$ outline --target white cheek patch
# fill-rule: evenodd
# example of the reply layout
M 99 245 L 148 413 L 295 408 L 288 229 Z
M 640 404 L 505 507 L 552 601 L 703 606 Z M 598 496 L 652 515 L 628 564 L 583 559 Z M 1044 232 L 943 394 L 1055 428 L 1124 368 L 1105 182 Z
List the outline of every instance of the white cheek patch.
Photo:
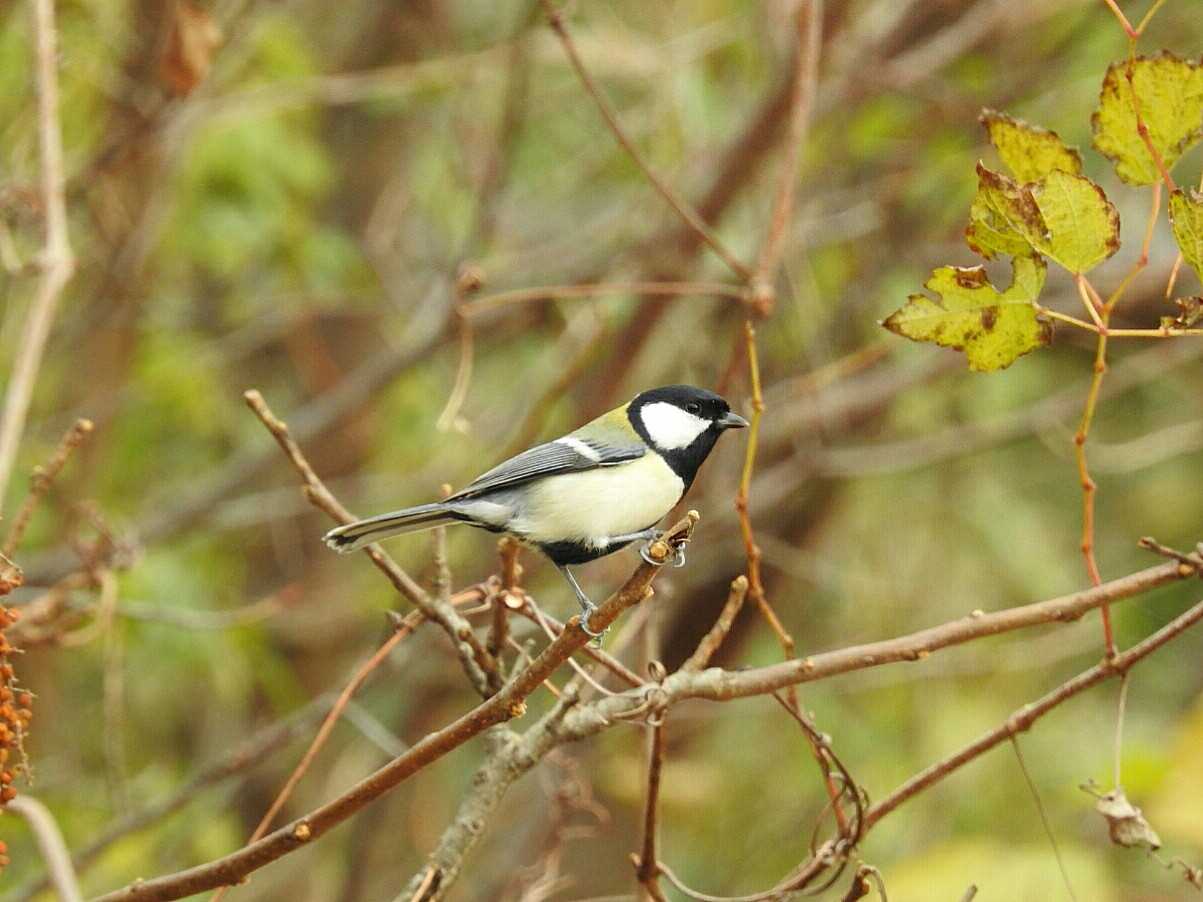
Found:
M 687 447 L 700 435 L 710 427 L 710 421 L 692 414 L 672 404 L 665 402 L 655 402 L 641 407 L 640 413 L 643 423 L 653 443 L 659 448 L 665 450 L 675 450 Z

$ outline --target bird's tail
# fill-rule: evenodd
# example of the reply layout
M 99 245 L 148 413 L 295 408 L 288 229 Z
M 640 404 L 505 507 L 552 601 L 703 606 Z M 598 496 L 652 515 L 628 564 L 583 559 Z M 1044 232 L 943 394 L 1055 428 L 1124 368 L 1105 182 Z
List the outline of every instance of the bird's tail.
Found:
M 462 522 L 463 518 L 443 503 L 430 503 L 368 518 L 334 528 L 324 535 L 323 540 L 328 547 L 340 553 L 350 553 L 380 540 L 404 533 L 423 530 L 455 522 Z

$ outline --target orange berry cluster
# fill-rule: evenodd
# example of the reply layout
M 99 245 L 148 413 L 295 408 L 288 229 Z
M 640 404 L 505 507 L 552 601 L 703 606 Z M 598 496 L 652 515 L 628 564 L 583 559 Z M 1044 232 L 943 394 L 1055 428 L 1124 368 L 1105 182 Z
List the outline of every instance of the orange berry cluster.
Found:
M 0 811 L 17 795 L 14 785 L 14 771 L 20 772 L 23 753 L 21 744 L 32 717 L 32 694 L 18 688 L 11 658 L 15 651 L 4 634 L 5 630 L 19 618 L 19 611 L 0 605 Z M 9 864 L 6 845 L 0 841 L 0 872 Z M 18 762 L 15 766 L 10 766 L 10 760 L 15 754 Z

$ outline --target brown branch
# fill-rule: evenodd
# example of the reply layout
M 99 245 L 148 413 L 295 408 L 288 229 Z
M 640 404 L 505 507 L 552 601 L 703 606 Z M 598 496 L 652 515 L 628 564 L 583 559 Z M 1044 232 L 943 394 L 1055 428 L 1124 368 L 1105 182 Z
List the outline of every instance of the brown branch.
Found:
M 421 741 L 332 801 L 236 852 L 198 867 L 151 880 L 139 881 L 98 898 L 95 902 L 127 902 L 176 899 L 240 881 L 250 873 L 314 840 L 392 789 L 412 775 L 484 731 L 523 714 L 526 700 L 568 657 L 588 643 L 591 637 L 580 628 L 579 617 L 572 617 L 563 633 L 502 689 L 447 726 L 424 737 Z M 670 542 L 687 541 L 699 516 L 693 511 L 650 548 L 648 553 L 657 563 L 642 562 L 621 589 L 600 605 L 590 622 L 597 629 L 605 629 L 624 611 L 649 597 L 652 580 L 671 554 Z
M 1203 619 L 1203 602 L 1200 602 L 1160 629 L 1126 651 L 1087 670 L 1053 690 L 1038 700 L 1017 710 L 1002 724 L 950 756 L 920 772 L 875 805 L 866 813 L 865 824 L 866 831 L 903 803 L 1000 743 L 1030 728 L 1037 720 L 1062 703 L 1111 677 L 1122 676 L 1134 665 Z
M 632 687 L 641 687 L 645 683 L 636 673 L 628 668 L 611 653 L 591 643 L 580 650 L 583 653 Z M 554 616 L 536 608 L 531 598 L 524 598 L 524 603 L 516 611 L 536 625 L 547 627 L 553 639 L 559 636 L 565 628 L 564 624 L 557 620 Z
M 923 661 L 935 651 L 990 636 L 1043 624 L 1075 621 L 1092 609 L 1140 595 L 1164 585 L 1195 577 L 1196 571 L 1179 562 L 1166 562 L 1070 595 L 991 613 L 976 611 L 965 617 L 896 638 L 849 647 L 766 666 L 736 671 L 713 668 L 697 672 L 679 670 L 668 677 L 663 685 L 669 704 L 693 697 L 721 701 L 766 694 L 789 686 L 818 681 L 842 674 L 894 663 Z M 629 692 L 617 696 L 601 699 L 570 715 L 571 729 L 582 730 L 581 737 L 602 728 L 594 719 L 611 718 L 642 702 L 640 695 Z
M 335 693 L 329 693 L 315 699 L 303 708 L 283 720 L 260 729 L 228 754 L 202 768 L 173 794 L 119 820 L 90 842 L 72 854 L 72 863 L 77 872 L 84 871 L 115 843 L 129 835 L 145 829 L 179 811 L 195 800 L 201 791 L 248 770 L 293 740 L 335 700 Z M 49 878 L 42 876 L 14 890 L 12 902 L 27 902 L 50 886 Z
M 755 328 L 750 318 L 745 323 L 745 339 L 752 393 L 752 413 L 739 489 L 735 501 L 747 562 L 748 594 L 775 634 L 787 661 L 795 656 L 795 641 L 783 625 L 768 601 L 762 581 L 761 568 L 762 551 L 756 543 L 749 508 L 751 482 L 758 448 L 759 431 L 764 410 Z M 793 706 L 797 708 L 797 697 L 790 685 L 786 694 Z
M 519 587 L 519 581 L 522 571 L 522 567 L 518 560 L 521 547 L 517 540 L 507 536 L 499 540 L 498 549 L 501 566 L 501 589 L 492 595 L 492 621 L 487 646 L 490 652 L 500 664 L 502 651 L 506 646 L 509 635 L 509 612 L 522 606 L 522 598 Z
M 80 418 L 76 421 L 63 436 L 51 457 L 45 465 L 34 467 L 30 490 L 17 513 L 0 548 L 0 555 L 10 557 L 19 545 L 34 511 L 49 490 L 71 454 L 87 437 L 94 427 L 90 420 Z
M 810 0 L 799 5 L 795 14 L 795 25 L 798 50 L 794 58 L 794 72 L 791 89 L 790 116 L 780 175 L 774 199 L 769 228 L 759 254 L 755 269 L 748 280 L 753 302 L 761 316 L 767 315 L 774 306 L 775 294 L 773 283 L 785 244 L 785 234 L 792 217 L 801 149 L 805 141 L 816 94 L 822 36 L 823 0 Z
M 635 876 L 647 897 L 655 902 L 666 902 L 657 880 L 659 873 L 657 849 L 660 788 L 664 759 L 664 715 L 661 711 L 651 719 L 651 728 L 648 740 L 648 767 L 641 850 L 638 854 L 632 854 L 632 861 L 635 866 Z M 658 682 L 664 679 L 664 666 L 653 661 L 654 675 L 659 677 Z
M 735 619 L 742 607 L 748 591 L 748 580 L 746 576 L 741 575 L 732 582 L 727 600 L 719 616 L 712 627 L 698 644 L 695 650 L 682 666 L 682 670 L 697 671 L 706 668 L 713 656 L 725 640 L 731 629 Z
M 375 544 L 364 549 L 365 553 L 398 591 L 418 608 L 426 617 L 440 626 L 450 637 L 471 682 L 482 695 L 492 694 L 501 686 L 496 661 L 473 631 L 470 624 L 443 598 L 432 598 L 388 555 Z M 271 433 L 302 478 L 305 496 L 312 504 L 343 524 L 352 522 L 356 519 L 329 491 L 314 471 L 289 433 L 288 426 L 274 415 L 258 391 L 249 389 L 244 395 L 247 404 Z
M 747 296 L 747 290 L 741 286 L 715 282 L 671 282 L 643 281 L 547 286 L 519 289 L 487 295 L 465 305 L 464 312 L 471 317 L 506 307 L 534 302 L 545 302 L 566 299 L 592 298 L 610 295 L 638 295 L 644 297 L 671 297 L 695 295 L 725 297 L 742 301 Z
M 247 841 L 248 845 L 260 839 L 266 832 L 329 738 L 352 697 L 377 668 L 405 638 L 412 634 L 425 618 L 421 612 L 416 611 L 399 621 L 394 631 L 367 660 L 362 663 L 340 693 L 320 726 L 309 746 Z M 221 887 L 214 895 L 212 902 L 217 902 L 224 894 L 228 887 Z
M 622 126 L 609 102 L 587 69 L 559 11 L 552 0 L 540 0 L 551 27 L 559 39 L 580 81 L 597 106 L 613 135 L 657 191 L 681 218 L 737 275 L 746 280 L 752 273 L 722 242 L 699 213 L 654 171 Z
M 63 153 L 59 117 L 59 97 L 57 77 L 57 40 L 53 0 L 32 0 L 38 115 L 39 158 L 41 173 L 41 201 L 45 217 L 45 236 L 39 264 L 42 275 L 16 350 L 16 358 L 0 416 L 0 502 L 4 496 L 22 437 L 35 383 L 61 294 L 75 269 L 75 261 L 69 239 L 64 191 Z

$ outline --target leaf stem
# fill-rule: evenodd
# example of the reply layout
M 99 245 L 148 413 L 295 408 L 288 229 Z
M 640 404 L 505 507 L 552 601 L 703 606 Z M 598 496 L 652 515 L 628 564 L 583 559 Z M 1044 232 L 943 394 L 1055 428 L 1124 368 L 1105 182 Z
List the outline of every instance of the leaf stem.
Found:
M 1101 317 L 1095 307 L 1097 294 L 1084 275 L 1078 274 L 1075 281 L 1083 302 L 1096 318 L 1100 327 L 1094 364 L 1094 372 L 1081 419 L 1074 437 L 1075 455 L 1083 497 L 1083 521 L 1080 546 L 1092 586 L 1099 586 L 1102 582 L 1095 555 L 1095 538 L 1094 521 L 1096 484 L 1090 475 L 1085 447 L 1106 369 L 1106 351 L 1108 338 L 1107 319 L 1111 310 L 1104 304 Z M 1117 653 L 1108 605 L 1100 607 L 1106 656 L 1111 660 Z

